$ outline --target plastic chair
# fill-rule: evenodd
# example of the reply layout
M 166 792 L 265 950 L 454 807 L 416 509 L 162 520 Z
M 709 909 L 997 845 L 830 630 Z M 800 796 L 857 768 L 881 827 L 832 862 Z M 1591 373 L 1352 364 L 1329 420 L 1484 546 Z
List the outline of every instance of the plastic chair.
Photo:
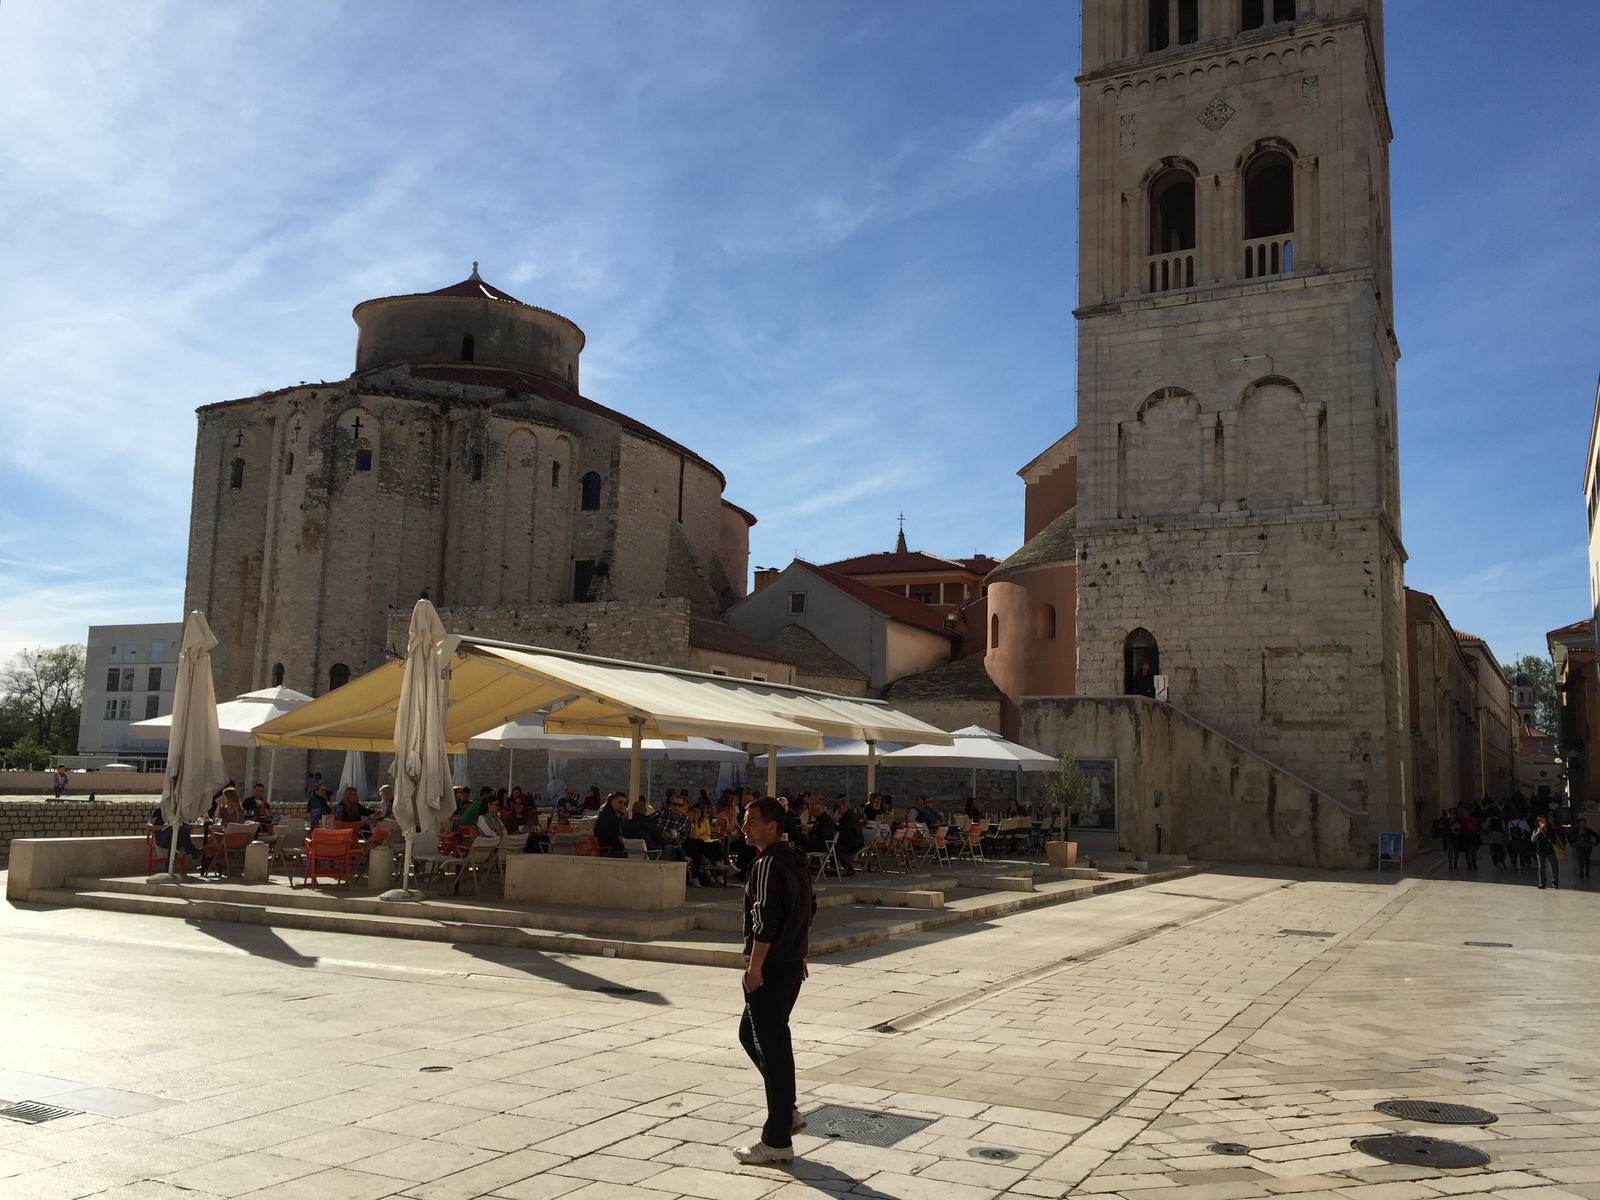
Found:
M 808 864 L 813 867 L 813 881 L 820 881 L 831 867 L 835 876 L 839 878 L 843 878 L 843 871 L 836 854 L 838 835 L 837 832 L 826 844 L 824 850 L 819 852 L 814 851 L 807 854 Z
M 970 823 L 958 851 L 957 857 L 973 861 L 985 861 L 982 845 L 983 827 L 976 823 Z
M 246 849 L 255 838 L 259 828 L 258 822 L 228 823 L 224 828 L 220 844 L 218 856 L 221 860 L 221 870 L 218 875 L 231 875 L 233 866 L 236 861 L 242 874 Z
M 304 844 L 308 834 L 308 827 L 301 821 L 281 821 L 277 824 L 269 859 L 269 868 L 275 865 L 281 867 L 292 884 L 296 862 L 303 862 L 305 855 Z
M 147 875 L 167 870 L 168 852 L 158 847 L 154 840 L 155 828 L 147 827 L 146 833 L 147 843 Z M 179 873 L 183 873 L 186 869 L 188 856 L 180 849 L 174 864 Z
M 349 887 L 355 864 L 355 840 L 353 831 L 317 829 L 312 831 L 305 843 L 305 882 L 318 887 L 319 875 L 325 873 Z
M 648 860 L 655 860 L 660 858 L 661 850 L 650 850 L 646 841 L 640 838 L 623 838 L 622 843 L 630 858 L 640 858 Z
M 483 836 L 477 838 L 464 856 L 448 859 L 441 863 L 438 869 L 441 880 L 451 880 L 449 891 L 458 893 L 463 879 L 471 877 L 473 881 L 473 892 L 477 895 L 479 875 L 489 872 L 493 859 L 499 855 L 500 838 Z

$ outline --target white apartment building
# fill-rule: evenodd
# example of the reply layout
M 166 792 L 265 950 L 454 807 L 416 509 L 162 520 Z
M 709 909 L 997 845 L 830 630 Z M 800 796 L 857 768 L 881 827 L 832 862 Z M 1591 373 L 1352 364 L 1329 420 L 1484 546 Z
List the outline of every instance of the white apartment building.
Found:
M 167 742 L 129 737 L 128 723 L 170 714 L 184 626 L 180 623 L 93 626 L 88 629 L 82 713 L 78 746 L 79 756 L 111 757 L 131 762 L 166 759 Z

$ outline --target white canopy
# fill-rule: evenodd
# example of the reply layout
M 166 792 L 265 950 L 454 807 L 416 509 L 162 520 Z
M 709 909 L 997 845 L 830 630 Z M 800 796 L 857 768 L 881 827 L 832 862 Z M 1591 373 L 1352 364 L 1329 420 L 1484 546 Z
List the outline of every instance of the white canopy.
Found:
M 689 761 L 738 763 L 748 761 L 748 751 L 706 738 L 692 737 L 682 740 L 642 739 L 640 745 L 640 761 Z M 565 749 L 558 751 L 566 760 L 586 760 L 628 759 L 632 754 L 631 742 L 623 739 L 604 739 L 606 746 L 597 748 Z
M 275 687 L 246 693 L 233 700 L 217 705 L 216 710 L 221 744 L 225 746 L 252 747 L 256 745 L 254 733 L 257 727 L 311 701 L 312 697 L 285 687 Z M 165 741 L 170 739 L 173 719 L 171 714 L 131 723 L 127 728 L 132 737 Z
M 1043 772 L 1055 769 L 1056 760 L 1053 756 L 1007 741 L 998 734 L 977 726 L 970 726 L 953 732 L 953 746 L 912 745 L 882 756 L 882 765 L 898 767 L 984 769 L 1023 772 Z
M 592 735 L 558 734 L 545 731 L 542 719 L 535 716 L 526 716 L 508 722 L 469 739 L 468 744 L 471 749 L 484 750 L 521 750 L 544 749 L 559 753 L 567 753 L 580 749 L 607 749 L 617 744 L 617 739 Z
M 778 765 L 782 767 L 799 766 L 864 766 L 873 756 L 881 763 L 885 754 L 898 750 L 898 743 L 884 742 L 871 746 L 863 739 L 825 738 L 822 749 L 787 748 L 777 751 Z M 768 754 L 755 756 L 753 761 L 756 768 L 765 769 L 768 764 Z

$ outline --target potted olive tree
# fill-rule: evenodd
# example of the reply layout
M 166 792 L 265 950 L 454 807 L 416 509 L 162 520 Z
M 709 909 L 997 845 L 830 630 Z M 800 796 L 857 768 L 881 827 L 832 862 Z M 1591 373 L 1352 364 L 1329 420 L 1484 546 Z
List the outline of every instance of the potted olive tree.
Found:
M 1051 814 L 1051 830 L 1059 823 L 1061 830 L 1061 840 L 1046 841 L 1045 848 L 1048 864 L 1053 867 L 1073 867 L 1076 862 L 1077 843 L 1065 839 L 1069 834 L 1072 816 L 1088 794 L 1089 782 L 1071 755 L 1062 754 L 1057 757 L 1056 767 L 1046 780 L 1046 791 Z

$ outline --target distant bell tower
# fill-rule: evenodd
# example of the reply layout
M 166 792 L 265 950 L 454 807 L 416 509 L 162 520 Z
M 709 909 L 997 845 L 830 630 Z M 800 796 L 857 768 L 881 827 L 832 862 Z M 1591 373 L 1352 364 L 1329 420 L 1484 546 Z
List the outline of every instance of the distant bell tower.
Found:
M 1144 663 L 1169 680 L 1169 702 L 1371 817 L 1372 829 L 1416 829 L 1416 815 L 1402 813 L 1408 774 L 1403 561 L 1399 507 L 1389 221 L 1388 144 L 1380 0 L 1084 0 L 1080 143 L 1080 288 L 1078 318 L 1078 691 L 1089 696 L 1127 693 Z

